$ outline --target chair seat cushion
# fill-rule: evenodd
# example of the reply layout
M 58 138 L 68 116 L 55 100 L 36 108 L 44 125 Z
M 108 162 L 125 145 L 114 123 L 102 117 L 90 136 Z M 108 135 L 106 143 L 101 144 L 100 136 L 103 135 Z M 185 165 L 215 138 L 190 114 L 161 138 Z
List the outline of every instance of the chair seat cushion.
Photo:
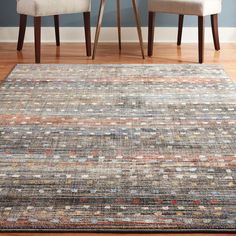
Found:
M 217 14 L 221 12 L 222 4 L 222 0 L 149 0 L 149 11 L 158 12 L 170 13 L 188 15 L 206 16 L 207 15 Z
M 73 13 L 86 12 L 90 11 L 90 0 L 17 0 L 17 13 L 22 14 L 34 16 L 48 16 L 52 15 L 69 14 Z

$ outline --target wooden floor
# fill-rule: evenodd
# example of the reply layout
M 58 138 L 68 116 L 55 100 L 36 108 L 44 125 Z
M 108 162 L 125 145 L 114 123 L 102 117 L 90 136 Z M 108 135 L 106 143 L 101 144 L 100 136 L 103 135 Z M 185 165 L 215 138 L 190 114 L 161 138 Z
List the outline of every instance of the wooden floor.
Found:
M 116 63 L 120 64 L 133 63 L 137 64 L 152 63 L 172 64 L 185 63 L 185 64 L 192 63 L 196 63 L 198 59 L 197 50 L 197 44 L 183 44 L 181 48 L 176 46 L 175 44 L 161 44 L 155 45 L 153 58 L 146 58 L 144 61 L 141 57 L 140 49 L 138 44 L 124 44 L 122 47 L 122 54 L 119 56 L 118 45 L 114 44 L 99 44 L 96 60 L 93 61 L 85 56 L 85 48 L 83 44 L 62 44 L 60 48 L 55 47 L 54 44 L 45 44 L 42 48 L 42 63 L 89 64 L 93 64 Z M 19 63 L 34 63 L 34 49 L 33 44 L 26 44 L 22 53 L 16 52 L 16 45 L 8 43 L 0 43 L 0 80 L 3 80 L 10 72 L 15 65 Z M 225 68 L 226 71 L 232 79 L 236 82 L 236 44 L 223 44 L 221 52 L 215 52 L 213 48 L 213 44 L 206 45 L 205 59 L 205 63 L 210 64 L 222 64 Z M 22 236 L 26 235 L 33 236 L 60 236 L 58 235 L 67 236 L 117 236 L 145 236 L 148 234 L 95 234 L 89 233 L 85 234 L 65 233 L 62 234 L 56 233 L 41 234 L 37 233 L 0 233 L 0 236 Z M 216 234 L 178 234 L 180 236 L 188 236 L 192 235 L 197 236 L 212 236 Z M 174 236 L 175 234 L 151 234 L 154 236 Z M 218 236 L 223 236 L 236 235 L 236 234 L 217 234 Z
M 99 44 L 97 51 L 97 58 L 93 61 L 92 59 L 85 56 L 85 48 L 84 44 L 63 44 L 62 42 L 61 47 L 57 47 L 53 44 L 44 44 L 42 47 L 42 63 L 54 63 L 89 64 L 119 63 L 117 64 L 134 63 L 140 64 L 149 63 L 168 63 L 172 64 L 183 63 L 197 63 L 198 59 L 197 44 L 184 44 L 180 47 L 177 47 L 176 44 L 157 44 L 154 48 L 154 56 L 151 58 L 142 59 L 139 44 L 122 44 L 122 53 L 119 55 L 118 44 Z M 34 48 L 33 44 L 25 44 L 23 51 L 18 53 L 16 50 L 16 44 L 6 43 L 0 43 L 0 80 L 5 78 L 6 76 L 17 63 L 34 63 Z M 213 47 L 213 44 L 207 44 L 205 51 L 205 63 L 212 64 L 222 64 L 232 79 L 236 82 L 236 44 L 222 44 L 222 49 L 220 52 L 216 52 Z

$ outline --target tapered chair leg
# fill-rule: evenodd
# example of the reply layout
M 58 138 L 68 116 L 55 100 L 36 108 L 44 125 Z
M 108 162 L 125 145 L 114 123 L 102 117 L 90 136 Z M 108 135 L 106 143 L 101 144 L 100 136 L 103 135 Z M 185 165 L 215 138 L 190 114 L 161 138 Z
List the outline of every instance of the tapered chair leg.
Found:
M 85 32 L 86 48 L 86 52 L 88 57 L 92 56 L 91 55 L 91 29 L 90 16 L 90 12 L 85 12 L 83 13 L 84 19 L 84 28 Z
M 211 20 L 212 30 L 213 38 L 214 42 L 215 50 L 219 51 L 220 49 L 219 33 L 218 30 L 218 16 L 216 13 L 215 15 L 211 15 Z
M 198 42 L 199 46 L 199 63 L 203 63 L 204 59 L 204 45 L 205 27 L 204 18 L 203 16 L 199 16 L 198 19 L 198 36 L 199 44 Z
M 41 46 L 41 17 L 34 17 L 34 26 L 35 42 L 35 61 L 36 63 L 40 63 Z
M 18 39 L 17 50 L 20 51 L 22 50 L 24 42 L 25 34 L 27 19 L 27 15 L 25 15 L 21 14 L 20 17 L 19 33 Z
M 177 45 L 180 46 L 182 41 L 182 35 L 183 29 L 184 15 L 179 15 L 178 31 Z
M 55 30 L 56 44 L 58 46 L 60 46 L 60 39 L 59 24 L 59 15 L 54 15 L 54 20 Z
M 153 54 L 153 46 L 154 40 L 155 24 L 155 12 L 149 12 L 148 28 L 148 55 L 150 58 Z

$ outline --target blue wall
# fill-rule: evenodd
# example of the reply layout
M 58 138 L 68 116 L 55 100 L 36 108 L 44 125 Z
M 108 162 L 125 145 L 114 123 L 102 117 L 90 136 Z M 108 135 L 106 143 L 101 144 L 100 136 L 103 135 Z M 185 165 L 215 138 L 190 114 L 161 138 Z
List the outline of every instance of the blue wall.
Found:
M 5 26 L 18 26 L 18 16 L 16 13 L 16 0 L 1 0 L 0 17 L 0 27 Z M 229 27 L 236 27 L 236 0 L 223 0 L 223 11 L 220 17 L 220 26 Z M 116 0 L 107 0 L 107 3 L 105 11 L 103 26 L 111 27 L 116 25 Z M 125 26 L 134 26 L 134 20 L 132 8 L 132 0 L 121 0 L 122 18 L 122 24 Z M 61 26 L 82 26 L 82 22 L 83 23 L 81 14 L 77 14 L 73 15 L 61 16 Z M 177 26 L 177 17 L 174 15 L 159 15 L 157 21 L 159 26 Z M 147 0 L 138 0 L 140 10 L 142 25 L 145 26 L 147 25 Z M 98 12 L 99 0 L 92 0 L 92 25 L 95 26 Z M 185 26 L 196 26 L 196 18 L 190 16 L 186 18 Z M 52 18 L 46 16 L 43 21 L 43 26 L 51 26 L 53 22 Z M 29 23 L 32 25 L 32 18 Z

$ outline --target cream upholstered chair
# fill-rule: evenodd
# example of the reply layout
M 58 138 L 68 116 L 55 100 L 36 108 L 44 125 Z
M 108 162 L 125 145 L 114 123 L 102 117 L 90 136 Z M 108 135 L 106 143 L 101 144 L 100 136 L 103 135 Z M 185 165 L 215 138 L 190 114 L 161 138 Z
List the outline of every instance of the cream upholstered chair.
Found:
M 204 16 L 210 15 L 211 17 L 212 29 L 215 48 L 216 50 L 220 50 L 219 36 L 218 31 L 218 15 L 221 11 L 222 5 L 222 0 L 149 0 L 148 6 L 149 12 L 149 25 L 148 48 L 148 55 L 152 57 L 153 51 L 154 32 L 155 24 L 155 12 L 169 13 L 178 14 L 179 16 L 179 21 L 178 40 L 177 44 L 181 45 L 184 15 L 194 15 L 198 16 L 198 26 L 199 48 L 199 63 L 203 63 L 204 57 Z
M 90 14 L 91 0 L 17 0 L 17 13 L 20 14 L 20 18 L 19 35 L 17 49 L 18 51 L 22 51 L 23 46 L 26 26 L 27 16 L 34 16 L 34 23 L 35 45 L 35 62 L 40 64 L 41 38 L 41 17 L 46 16 L 54 16 L 55 29 L 56 41 L 57 46 L 61 45 L 60 44 L 59 27 L 59 15 L 64 14 L 81 13 L 83 12 L 84 17 L 84 21 L 86 44 L 87 56 L 91 56 L 91 46 L 90 23 Z

